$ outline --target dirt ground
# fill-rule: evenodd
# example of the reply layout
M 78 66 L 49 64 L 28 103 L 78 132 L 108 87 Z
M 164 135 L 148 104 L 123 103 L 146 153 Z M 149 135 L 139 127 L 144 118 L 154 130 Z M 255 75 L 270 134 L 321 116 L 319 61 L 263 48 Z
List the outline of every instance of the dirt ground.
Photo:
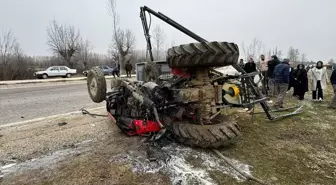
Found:
M 9 128 L 0 128 L 0 166 L 2 178 L 0 184 L 146 184 L 219 184 L 248 185 L 257 183 L 238 179 L 223 170 L 214 169 L 216 165 L 225 166 L 225 164 L 217 161 L 209 166 L 215 170 L 206 169 L 208 176 L 201 174 L 207 155 L 216 158 L 210 151 L 196 149 L 194 154 L 185 156 L 190 172 L 187 176 L 195 174 L 205 181 L 183 181 L 172 181 L 172 175 L 159 170 L 136 171 L 134 165 L 134 160 L 128 157 L 132 152 L 143 157 L 138 159 L 142 165 L 141 160 L 145 160 L 145 145 L 142 138 L 136 137 L 127 137 L 119 132 L 118 128 L 105 117 L 98 117 L 94 118 L 87 115 L 75 115 L 67 117 Z M 336 118 L 335 111 L 327 108 L 329 98 L 324 102 L 311 102 L 309 94 L 306 101 L 301 102 L 304 106 L 304 112 L 300 115 L 274 122 L 266 121 L 264 114 L 255 115 L 252 123 L 251 116 L 245 113 L 237 113 L 236 109 L 227 110 L 227 114 L 238 117 L 243 136 L 232 146 L 220 150 L 224 155 L 249 166 L 251 174 L 272 184 L 281 185 L 331 185 L 336 184 Z M 288 94 L 286 106 L 290 106 L 299 102 Z M 188 150 L 188 146 L 172 145 L 180 151 Z M 187 168 L 181 168 L 177 174 L 184 174 Z M 96 112 L 104 114 L 104 110 Z M 261 110 L 257 106 L 256 111 Z

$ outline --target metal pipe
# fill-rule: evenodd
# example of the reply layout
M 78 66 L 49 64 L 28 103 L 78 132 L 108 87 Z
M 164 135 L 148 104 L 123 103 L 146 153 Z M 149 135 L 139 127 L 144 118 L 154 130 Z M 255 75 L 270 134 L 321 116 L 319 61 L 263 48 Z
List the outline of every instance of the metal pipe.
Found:
M 199 42 L 206 42 L 208 41 L 199 36 L 188 29 L 184 27 L 178 23 L 171 19 L 167 16 L 160 12 L 156 12 L 148 7 L 146 6 L 144 6 L 140 8 L 142 12 L 146 11 L 160 19 L 170 25 L 182 32 L 191 37 Z
M 152 52 L 152 48 L 149 32 L 149 26 L 148 26 L 146 17 L 145 10 L 143 7 L 140 7 L 140 19 L 141 17 L 144 32 L 145 38 L 147 42 L 147 49 L 149 53 L 151 61 L 154 61 L 153 53 Z

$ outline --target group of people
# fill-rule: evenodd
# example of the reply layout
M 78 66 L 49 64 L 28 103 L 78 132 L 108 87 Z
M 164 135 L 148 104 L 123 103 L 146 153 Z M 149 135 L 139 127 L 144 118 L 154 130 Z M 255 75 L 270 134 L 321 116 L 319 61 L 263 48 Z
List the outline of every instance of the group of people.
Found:
M 327 72 L 327 68 L 324 66 L 322 61 L 318 61 L 315 67 L 309 68 L 305 68 L 304 64 L 298 64 L 295 68 L 291 67 L 289 59 L 283 59 L 281 62 L 276 55 L 271 56 L 270 60 L 266 60 L 264 55 L 261 55 L 258 70 L 253 58 L 250 58 L 248 62 L 245 65 L 243 59 L 240 59 L 239 65 L 248 73 L 252 73 L 259 70 L 261 74 L 262 80 L 262 92 L 267 95 L 271 97 L 277 96 L 276 102 L 273 104 L 274 108 L 284 108 L 284 99 L 287 92 L 293 87 L 293 96 L 297 97 L 300 100 L 304 100 L 305 94 L 308 90 L 308 82 L 309 84 L 308 76 L 310 76 L 311 87 L 312 93 L 312 97 L 313 101 L 323 101 L 324 97 L 324 92 L 329 82 L 329 78 Z M 336 69 L 334 69 L 330 78 L 330 81 L 333 86 L 334 96 L 331 103 L 329 107 L 332 108 L 336 108 Z
M 126 62 L 128 63 L 126 63 L 124 68 L 125 68 L 126 73 L 126 77 L 131 77 L 131 72 L 133 68 L 129 61 Z M 112 75 L 115 77 L 113 78 L 117 77 L 115 76 L 120 77 L 120 65 L 118 62 L 117 65 L 114 69 L 112 73 Z

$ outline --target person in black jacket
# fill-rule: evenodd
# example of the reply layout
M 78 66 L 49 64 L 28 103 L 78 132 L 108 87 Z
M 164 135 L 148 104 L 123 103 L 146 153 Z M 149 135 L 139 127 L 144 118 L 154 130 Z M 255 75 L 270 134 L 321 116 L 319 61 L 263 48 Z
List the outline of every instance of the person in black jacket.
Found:
M 238 64 L 243 70 L 245 65 L 244 63 L 244 60 L 242 59 L 241 58 Z
M 129 63 L 131 62 L 127 61 L 127 63 L 125 65 L 125 69 L 127 77 L 131 77 L 132 66 L 133 65 Z
M 294 94 L 292 94 L 296 96 L 300 99 L 298 100 L 303 100 L 304 98 L 305 93 L 308 91 L 308 81 L 307 72 L 304 65 L 303 64 L 299 64 L 293 73 L 292 76 L 294 90 Z
M 334 94 L 334 95 L 331 101 L 329 108 L 331 108 L 336 109 L 336 69 L 333 69 L 332 76 L 331 74 L 330 80 L 333 86 Z
M 283 108 L 283 104 L 284 98 L 288 88 L 289 82 L 290 71 L 289 61 L 288 59 L 284 59 L 282 63 L 276 66 L 275 66 L 273 75 L 274 75 L 275 84 L 275 88 L 277 92 L 277 99 L 273 107 L 277 109 L 278 108 Z
M 245 64 L 244 69 L 246 73 L 250 73 L 255 72 L 257 71 L 255 62 L 254 61 L 252 57 L 251 57 L 248 63 Z
M 279 64 L 280 64 L 280 62 L 276 55 L 273 55 L 269 61 L 268 62 L 268 69 L 267 73 L 269 86 L 269 96 L 271 96 L 271 97 L 276 95 L 275 86 L 274 72 L 274 68 Z
M 120 65 L 121 64 L 117 63 L 113 70 L 112 74 L 114 77 L 115 79 L 115 76 L 120 77 Z

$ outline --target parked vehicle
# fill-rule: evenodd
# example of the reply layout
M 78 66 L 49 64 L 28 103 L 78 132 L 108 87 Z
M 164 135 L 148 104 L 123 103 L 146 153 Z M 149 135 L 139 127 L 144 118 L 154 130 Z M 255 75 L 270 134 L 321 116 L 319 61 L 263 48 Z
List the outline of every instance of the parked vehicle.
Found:
M 102 70 L 105 76 L 106 75 L 112 75 L 113 71 L 113 68 L 109 68 L 111 67 L 104 65 L 100 65 L 102 66 L 99 66 Z M 86 76 L 87 76 L 88 72 L 88 70 L 84 70 L 86 71 L 83 71 L 83 75 Z
M 45 79 L 49 77 L 64 77 L 69 78 L 77 73 L 77 70 L 75 69 L 70 69 L 69 67 L 65 66 L 52 66 L 43 71 L 38 71 L 34 73 L 34 76 L 37 78 L 42 79 L 40 78 Z

